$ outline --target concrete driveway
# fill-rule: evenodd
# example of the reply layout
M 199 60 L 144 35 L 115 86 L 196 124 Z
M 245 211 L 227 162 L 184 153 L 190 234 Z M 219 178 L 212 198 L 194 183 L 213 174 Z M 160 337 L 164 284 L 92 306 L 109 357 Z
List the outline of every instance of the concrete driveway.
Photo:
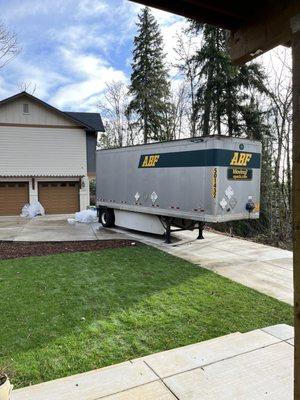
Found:
M 139 233 L 133 231 L 117 229 L 103 229 L 98 223 L 92 224 L 80 224 L 70 225 L 67 221 L 68 215 L 52 215 L 30 219 L 26 219 L 19 217 L 0 217 L 0 240 L 29 241 L 54 241 L 87 240 L 128 239 L 137 240 L 189 261 L 271 296 L 293 305 L 292 252 L 276 248 L 207 231 L 204 240 L 196 240 L 197 232 L 182 232 L 174 234 L 174 242 L 170 245 L 165 244 L 161 237 Z
M 113 231 L 106 229 L 101 229 L 101 234 L 96 230 L 99 228 L 99 224 L 70 224 L 66 221 L 70 217 L 74 217 L 74 215 L 48 215 L 31 219 L 23 218 L 18 216 L 0 217 L 0 240 L 21 241 L 58 241 L 91 240 L 102 240 L 123 238 L 126 236 L 121 233 L 119 234 Z
M 205 232 L 205 239 L 200 241 L 196 240 L 191 240 L 172 247 L 172 249 L 165 249 L 170 253 L 213 271 L 232 280 L 252 288 L 290 304 L 293 304 L 293 252 L 269 246 L 223 235 L 212 232 Z M 195 238 L 195 234 L 187 233 L 185 237 Z

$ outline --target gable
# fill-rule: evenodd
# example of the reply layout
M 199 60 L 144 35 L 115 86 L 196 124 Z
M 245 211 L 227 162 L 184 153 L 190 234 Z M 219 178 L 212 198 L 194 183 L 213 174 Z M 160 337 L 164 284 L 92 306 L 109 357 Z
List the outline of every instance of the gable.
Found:
M 44 126 L 42 125 L 50 126 L 73 127 L 80 127 L 81 125 L 54 109 L 49 108 L 25 95 L 16 98 L 13 100 L 6 103 L 0 104 L 0 124 L 33 125 Z M 28 104 L 28 114 L 23 112 L 23 104 Z

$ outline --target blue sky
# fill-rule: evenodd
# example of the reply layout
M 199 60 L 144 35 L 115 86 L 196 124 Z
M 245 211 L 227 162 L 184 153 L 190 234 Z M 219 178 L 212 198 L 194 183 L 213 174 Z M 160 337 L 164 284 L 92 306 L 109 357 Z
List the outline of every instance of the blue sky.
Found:
M 128 82 L 130 74 L 131 51 L 133 38 L 136 32 L 135 21 L 141 6 L 125 0 L 0 0 L 1 14 L 1 19 L 9 29 L 17 34 L 22 51 L 12 62 L 0 70 L 0 99 L 5 98 L 20 91 L 20 84 L 24 82 L 36 88 L 34 95 L 63 110 L 84 111 L 97 111 L 97 104 L 101 99 L 106 82 L 114 80 Z M 167 61 L 174 59 L 175 33 L 184 26 L 185 22 L 183 18 L 159 11 L 153 10 L 155 16 L 160 24 L 165 41 L 165 49 L 168 55 Z

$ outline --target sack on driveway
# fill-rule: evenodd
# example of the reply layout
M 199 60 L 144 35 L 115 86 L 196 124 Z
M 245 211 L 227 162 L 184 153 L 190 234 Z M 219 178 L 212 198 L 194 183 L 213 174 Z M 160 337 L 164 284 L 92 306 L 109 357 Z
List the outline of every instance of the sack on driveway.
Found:
M 33 218 L 36 216 L 41 215 L 45 215 L 45 211 L 43 207 L 40 202 L 36 201 L 33 201 L 35 202 L 25 204 L 22 209 L 22 211 L 20 215 L 23 217 L 29 218 Z
M 93 223 L 98 221 L 97 214 L 97 210 L 93 209 L 88 209 L 90 210 L 86 210 L 75 213 L 75 218 L 69 218 L 68 221 L 71 224 L 75 223 L 73 222 L 86 223 Z

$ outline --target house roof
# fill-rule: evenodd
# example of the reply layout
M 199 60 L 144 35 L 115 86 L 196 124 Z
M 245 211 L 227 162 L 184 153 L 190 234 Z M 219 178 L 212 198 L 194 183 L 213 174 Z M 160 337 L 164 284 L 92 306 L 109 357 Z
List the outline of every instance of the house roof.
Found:
M 36 97 L 30 94 L 23 90 L 22 92 L 7 98 L 0 101 L 0 106 L 7 103 L 11 102 L 21 97 L 26 97 L 30 100 L 34 101 L 72 121 L 78 125 L 89 131 L 95 132 L 100 131 L 104 131 L 104 127 L 99 113 L 64 112 L 56 108 Z
M 91 127 L 96 131 L 100 131 L 104 132 L 105 131 L 101 117 L 99 113 L 79 112 L 66 112 L 66 111 L 63 113 L 78 121 Z

